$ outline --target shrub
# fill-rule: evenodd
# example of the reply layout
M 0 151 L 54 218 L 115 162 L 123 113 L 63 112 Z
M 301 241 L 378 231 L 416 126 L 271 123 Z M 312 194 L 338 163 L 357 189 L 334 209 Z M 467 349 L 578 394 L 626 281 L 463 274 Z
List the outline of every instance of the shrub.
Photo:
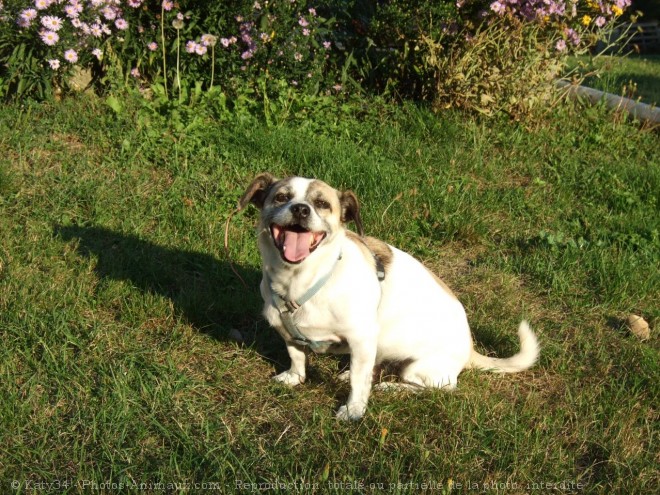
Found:
M 32 94 L 43 99 L 56 89 L 69 90 L 72 72 L 81 68 L 93 71 L 98 82 L 106 74 L 105 82 L 117 84 L 132 81 L 144 85 L 158 82 L 164 86 L 165 93 L 181 84 L 181 74 L 185 74 L 184 84 L 199 81 L 208 87 L 217 82 L 254 81 L 257 76 L 264 74 L 270 79 L 282 79 L 294 86 L 318 89 L 327 79 L 326 87 L 337 86 L 326 70 L 333 44 L 327 38 L 333 22 L 305 2 L 273 2 L 245 1 L 213 2 L 158 0 L 6 0 L 1 4 L 0 33 L 0 60 L 5 68 L 0 75 L 0 97 L 19 97 Z
M 357 24 L 352 42 L 358 62 L 354 72 L 361 83 L 379 91 L 392 91 L 404 97 L 432 100 L 437 108 L 456 107 L 487 113 L 502 111 L 512 114 L 524 113 L 548 99 L 552 82 L 560 73 L 567 55 L 588 50 L 599 40 L 607 36 L 607 32 L 630 4 L 630 0 L 459 0 L 444 1 L 420 0 L 412 1 L 394 0 L 379 2 L 365 0 L 357 3 L 354 12 Z
M 156 0 L 3 0 L 0 4 L 0 98 L 19 98 L 29 95 L 45 98 L 57 91 L 69 91 L 75 71 L 88 70 L 97 87 L 133 84 L 167 100 L 175 93 L 182 102 L 190 88 L 205 89 L 220 85 L 224 94 L 247 94 L 266 103 L 269 98 L 287 98 L 296 90 L 311 94 L 344 92 L 349 84 L 364 90 L 433 101 L 437 108 L 453 106 L 489 113 L 502 110 L 517 114 L 544 100 L 543 87 L 558 74 L 564 55 L 590 47 L 630 4 L 630 0 L 349 0 L 301 1 L 234 0 L 219 2 Z

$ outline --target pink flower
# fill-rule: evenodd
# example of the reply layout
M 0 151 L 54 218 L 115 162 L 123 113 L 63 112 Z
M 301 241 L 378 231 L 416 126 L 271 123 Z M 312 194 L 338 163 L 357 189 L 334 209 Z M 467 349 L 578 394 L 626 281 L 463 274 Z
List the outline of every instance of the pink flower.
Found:
M 150 51 L 155 51 L 158 49 L 158 45 L 156 42 L 152 41 L 147 46 Z
M 60 61 L 57 59 L 51 59 L 47 61 L 51 69 L 55 70 L 59 69 L 60 65 Z
M 79 17 L 80 12 L 76 6 L 72 4 L 71 4 L 64 6 L 64 10 L 66 14 L 70 19 L 74 19 Z
M 23 10 L 20 14 L 20 18 L 24 19 L 29 22 L 33 21 L 37 16 L 37 11 L 32 8 L 31 8 Z
M 323 43 L 323 47 L 326 49 L 330 49 L 331 47 L 331 42 L 329 41 L 324 41 Z
M 102 13 L 106 20 L 114 20 L 117 16 L 117 11 L 113 8 L 109 6 L 107 6 L 101 10 Z
M 186 47 L 185 48 L 187 53 L 194 53 L 196 49 L 197 43 L 194 41 L 190 40 L 186 43 Z
M 561 39 L 557 41 L 555 45 L 555 49 L 559 52 L 561 52 L 565 51 L 566 47 L 566 44 L 565 40 Z
M 601 27 L 603 27 L 606 23 L 607 22 L 606 19 L 602 16 L 598 16 L 595 20 L 595 25 L 600 28 Z
M 65 60 L 68 62 L 72 64 L 76 63 L 78 60 L 78 55 L 76 51 L 72 49 L 68 49 L 70 50 L 65 51 L 64 56 Z
M 309 26 L 309 22 L 303 17 L 300 17 L 298 21 L 298 23 L 301 27 L 305 27 Z
M 300 53 L 296 52 L 294 55 L 294 59 L 299 62 L 302 61 L 303 57 L 304 56 Z
M 579 35 L 574 29 L 570 28 L 569 28 L 565 30 L 565 33 L 568 38 L 571 42 L 572 44 L 576 46 L 580 44 L 581 40 L 581 39 Z
M 207 48 L 205 45 L 201 44 L 196 44 L 195 49 L 195 53 L 199 55 L 203 55 L 207 53 Z
M 302 31 L 303 35 L 305 36 L 309 36 L 310 34 L 310 30 L 306 28 L 305 27 Z
M 37 10 L 43 10 L 49 7 L 51 3 L 47 0 L 35 0 L 34 4 Z
M 220 41 L 221 45 L 226 48 L 230 46 L 230 40 L 226 38 L 221 38 Z
M 137 8 L 141 6 L 142 2 L 142 0 L 128 0 L 128 5 L 133 8 Z
M 42 40 L 46 45 L 51 46 L 55 45 L 59 40 L 59 36 L 56 32 L 48 30 L 45 30 L 40 33 L 40 36 Z
M 506 5 L 498 0 L 490 4 L 490 9 L 497 14 L 503 14 L 506 10 Z
M 47 29 L 54 31 L 59 31 L 63 25 L 62 21 L 59 17 L 53 16 L 44 16 L 41 20 L 41 24 Z
M 217 44 L 217 40 L 216 36 L 209 34 L 203 34 L 201 37 L 201 43 L 205 46 L 209 46 L 213 47 Z
M 134 68 L 132 68 L 130 72 L 130 75 L 135 78 L 139 78 L 140 77 L 140 73 L 138 68 L 136 67 Z
M 162 4 L 162 8 L 167 11 L 171 11 L 174 5 L 172 0 L 163 0 Z
M 94 48 L 91 53 L 99 60 L 101 60 L 102 56 L 102 51 L 98 48 Z
M 128 27 L 128 23 L 125 19 L 121 18 L 115 21 L 115 26 L 120 30 L 126 30 Z

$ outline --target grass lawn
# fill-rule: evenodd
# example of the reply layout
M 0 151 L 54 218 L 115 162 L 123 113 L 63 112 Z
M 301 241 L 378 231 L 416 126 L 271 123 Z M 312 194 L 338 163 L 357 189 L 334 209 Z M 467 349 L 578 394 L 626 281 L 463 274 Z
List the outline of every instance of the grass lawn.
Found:
M 580 60 L 583 65 L 579 71 L 585 75 L 597 69 L 599 76 L 587 76 L 583 85 L 610 93 L 624 96 L 657 106 L 660 102 L 660 55 L 649 55 L 630 55 L 625 57 L 611 56 L 600 56 L 595 59 L 581 58 Z
M 508 122 L 470 120 L 458 114 L 434 115 L 413 105 L 397 109 L 373 102 L 352 110 L 324 107 L 300 112 L 286 124 L 269 126 L 246 116 L 223 120 L 210 109 L 180 115 L 176 126 L 128 101 L 117 115 L 99 100 L 82 98 L 53 104 L 0 107 L 0 482 L 3 492 L 77 492 L 125 487 L 156 493 L 211 489 L 224 493 L 260 491 L 279 493 L 651 493 L 658 484 L 658 409 L 660 385 L 657 327 L 660 311 L 660 145 L 657 134 L 610 120 L 600 109 L 561 109 L 543 125 L 532 128 Z M 257 213 L 253 208 L 233 218 L 230 255 L 249 288 L 244 288 L 230 269 L 222 247 L 224 223 L 252 176 L 267 170 L 279 175 L 303 174 L 354 190 L 361 199 L 366 231 L 414 254 L 443 277 L 465 304 L 479 350 L 503 356 L 516 352 L 518 321 L 528 317 L 539 336 L 543 350 L 537 367 L 516 376 L 470 371 L 461 375 L 457 392 L 374 393 L 364 420 L 350 425 L 336 421 L 335 412 L 349 392 L 336 378 L 343 362 L 331 356 L 312 356 L 308 383 L 292 391 L 269 380 L 289 365 L 284 345 L 260 317 L 259 260 L 253 234 Z M 621 321 L 631 312 L 645 316 L 654 329 L 650 340 L 641 341 L 627 332 Z

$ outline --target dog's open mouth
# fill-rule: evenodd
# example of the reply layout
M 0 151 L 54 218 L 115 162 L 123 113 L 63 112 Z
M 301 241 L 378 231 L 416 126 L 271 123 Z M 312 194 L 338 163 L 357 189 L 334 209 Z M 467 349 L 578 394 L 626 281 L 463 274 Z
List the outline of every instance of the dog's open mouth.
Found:
M 284 260 L 290 263 L 297 263 L 301 262 L 311 254 L 325 238 L 326 232 L 313 232 L 306 229 L 299 225 L 283 226 L 273 224 L 271 227 L 271 232 L 275 245 L 279 250 Z

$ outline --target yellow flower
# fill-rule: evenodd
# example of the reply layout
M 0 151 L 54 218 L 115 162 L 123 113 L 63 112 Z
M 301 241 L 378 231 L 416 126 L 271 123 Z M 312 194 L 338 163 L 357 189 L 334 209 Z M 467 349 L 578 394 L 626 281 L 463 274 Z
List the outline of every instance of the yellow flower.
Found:
M 588 26 L 591 23 L 592 19 L 589 15 L 584 15 L 581 20 L 581 22 L 584 26 Z
M 599 10 L 599 6 L 597 2 L 594 0 L 587 0 L 587 6 L 593 10 Z
M 612 7 L 612 11 L 617 18 L 623 14 L 623 10 L 619 7 L 617 5 L 613 5 Z

